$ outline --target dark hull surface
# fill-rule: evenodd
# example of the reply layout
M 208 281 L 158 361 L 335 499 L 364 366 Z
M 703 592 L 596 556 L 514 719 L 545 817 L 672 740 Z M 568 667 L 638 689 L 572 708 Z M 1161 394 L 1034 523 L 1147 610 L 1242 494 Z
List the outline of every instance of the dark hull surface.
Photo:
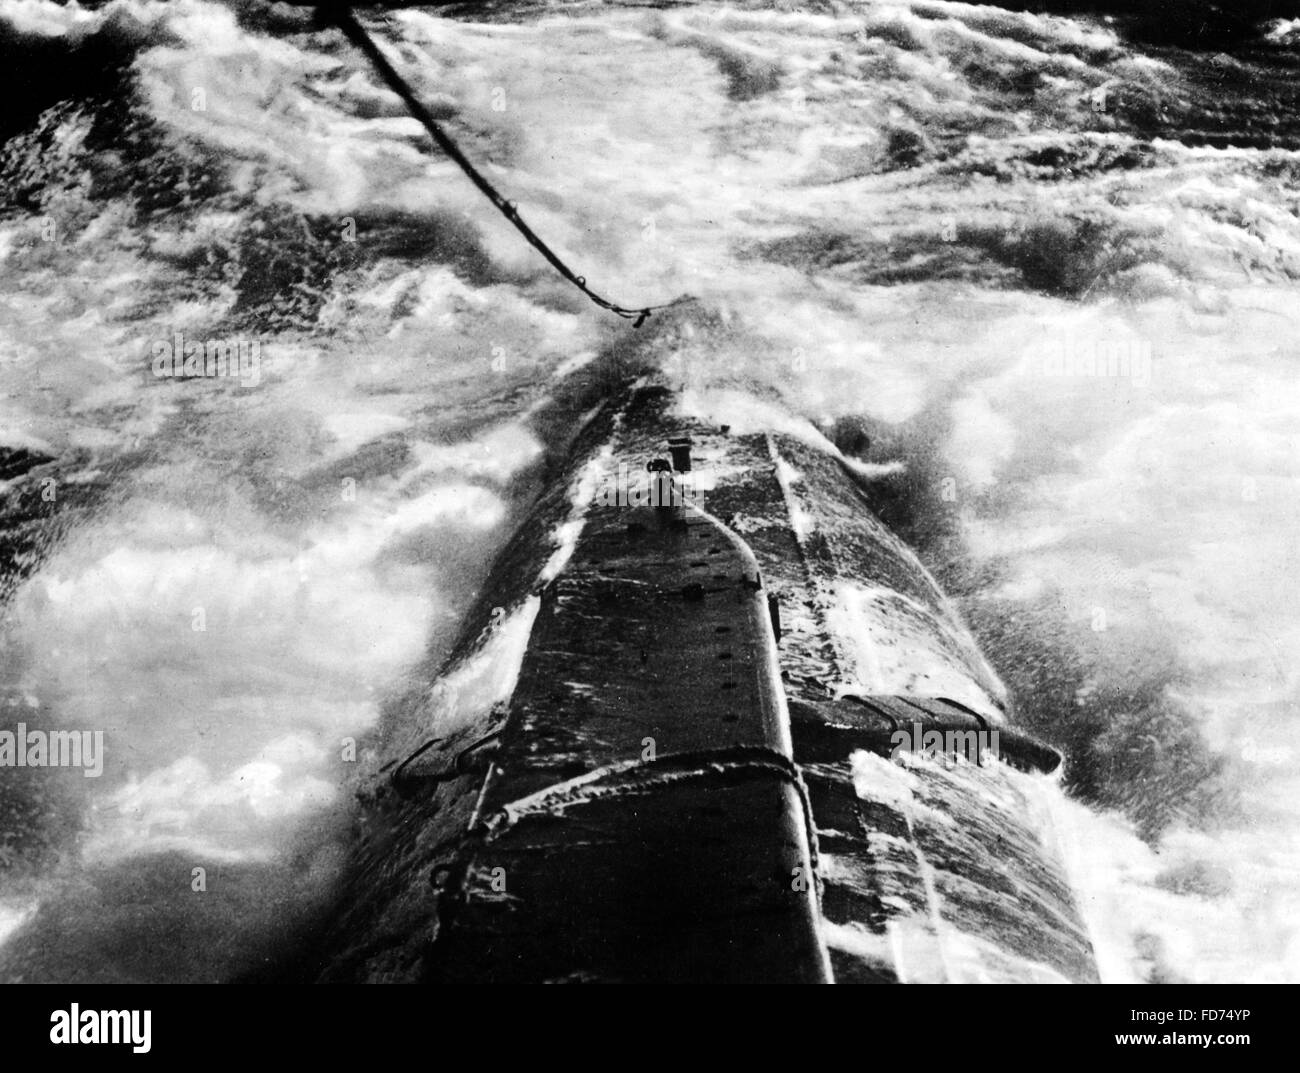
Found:
M 586 417 L 568 462 L 500 558 L 477 615 L 430 695 L 389 732 L 363 785 L 364 833 L 337 912 L 313 952 L 308 976 L 333 981 L 870 982 L 1096 980 L 1095 961 L 1056 847 L 1043 782 L 1060 759 L 1009 726 L 1004 690 L 928 572 L 868 510 L 849 461 L 794 419 L 761 425 L 750 412 L 731 430 L 691 414 L 676 393 L 653 379 L 625 389 Z M 898 729 L 1000 732 L 1003 758 L 980 764 L 942 758 L 888 758 Z M 668 439 L 690 437 L 688 464 Z

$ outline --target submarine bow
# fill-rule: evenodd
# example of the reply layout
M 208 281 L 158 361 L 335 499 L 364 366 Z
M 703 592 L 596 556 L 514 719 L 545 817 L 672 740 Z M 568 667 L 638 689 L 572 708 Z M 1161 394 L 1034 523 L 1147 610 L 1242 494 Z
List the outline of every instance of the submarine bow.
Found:
M 1057 845 L 1042 784 L 1062 762 L 1056 751 L 1015 730 L 1004 688 L 924 565 L 869 509 L 851 464 L 809 425 L 735 430 L 692 415 L 679 393 L 653 375 L 619 391 L 585 416 L 566 461 L 500 556 L 459 643 L 417 711 L 388 732 L 363 783 L 360 844 L 334 911 L 300 974 L 323 981 L 528 982 L 1095 982 L 1096 962 Z M 996 755 L 961 758 L 898 743 L 994 742 Z

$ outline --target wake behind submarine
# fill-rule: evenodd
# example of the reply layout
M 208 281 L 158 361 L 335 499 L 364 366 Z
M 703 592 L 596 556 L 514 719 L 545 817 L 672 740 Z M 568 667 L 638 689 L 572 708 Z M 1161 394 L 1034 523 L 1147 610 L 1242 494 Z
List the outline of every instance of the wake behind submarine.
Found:
M 550 423 L 570 426 L 568 448 L 504 550 L 437 679 L 383 729 L 356 784 L 361 804 L 357 844 L 330 916 L 281 977 L 334 982 L 1097 982 L 1096 961 L 1058 849 L 1042 785 L 1062 763 L 1058 753 L 1015 728 L 1005 689 L 928 571 L 869 510 L 851 459 L 773 401 L 694 395 L 651 366 L 596 385 Z M 953 755 L 953 741 L 984 746 Z

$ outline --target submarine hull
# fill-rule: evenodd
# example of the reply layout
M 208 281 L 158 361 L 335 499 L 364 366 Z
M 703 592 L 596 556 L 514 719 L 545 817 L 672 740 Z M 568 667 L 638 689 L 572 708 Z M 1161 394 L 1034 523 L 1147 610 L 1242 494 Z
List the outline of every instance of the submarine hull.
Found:
M 1059 755 L 1015 730 L 1004 689 L 942 592 L 914 554 L 870 512 L 854 467 L 808 424 L 749 413 L 731 428 L 653 375 L 617 391 L 582 420 L 569 453 L 504 551 L 438 681 L 388 725 L 357 785 L 361 803 L 357 850 L 338 902 L 302 974 L 321 981 L 534 982 L 1093 982 L 1096 964 L 1055 840 L 1049 803 Z M 959 758 L 898 747 L 928 732 L 1002 744 L 999 755 Z

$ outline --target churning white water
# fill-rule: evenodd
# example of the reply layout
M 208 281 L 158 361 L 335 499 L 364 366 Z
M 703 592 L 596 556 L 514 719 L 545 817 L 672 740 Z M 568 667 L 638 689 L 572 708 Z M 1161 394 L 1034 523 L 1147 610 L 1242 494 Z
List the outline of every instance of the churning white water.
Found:
M 1106 24 L 921 0 L 917 2 L 696 4 L 660 10 L 601 4 L 546 5 L 479 21 L 405 9 L 375 25 L 390 54 L 469 153 L 599 291 L 629 306 L 694 295 L 711 326 L 681 373 L 691 380 L 777 388 L 793 409 L 825 423 L 864 419 L 882 475 L 956 525 L 924 553 L 972 619 L 1004 676 L 1028 691 L 1064 657 L 1074 676 L 1062 706 L 1092 713 L 1088 805 L 1059 798 L 1054 807 L 1107 979 L 1300 980 L 1300 823 L 1298 508 L 1300 164 L 1290 148 L 1192 147 L 1174 138 L 1202 98 L 1176 56 L 1128 43 Z M 129 66 L 109 92 L 41 102 L 0 161 L 10 192 L 0 223 L 0 444 L 58 459 L 55 489 L 105 488 L 17 582 L 2 619 L 4 722 L 105 730 L 108 764 L 98 780 L 58 771 L 35 798 L 20 787 L 0 846 L 0 958 L 9 979 L 223 978 L 244 969 L 326 890 L 347 842 L 347 744 L 377 727 L 386 703 L 427 680 L 533 484 L 520 479 L 546 450 L 527 420 L 562 368 L 592 357 L 635 329 L 585 304 L 501 221 L 342 40 L 283 9 L 274 17 L 201 0 L 122 0 L 94 11 L 37 0 L 0 0 L 0 20 L 71 64 L 101 39 Z M 157 379 L 149 363 L 178 334 L 258 343 L 258 381 Z

